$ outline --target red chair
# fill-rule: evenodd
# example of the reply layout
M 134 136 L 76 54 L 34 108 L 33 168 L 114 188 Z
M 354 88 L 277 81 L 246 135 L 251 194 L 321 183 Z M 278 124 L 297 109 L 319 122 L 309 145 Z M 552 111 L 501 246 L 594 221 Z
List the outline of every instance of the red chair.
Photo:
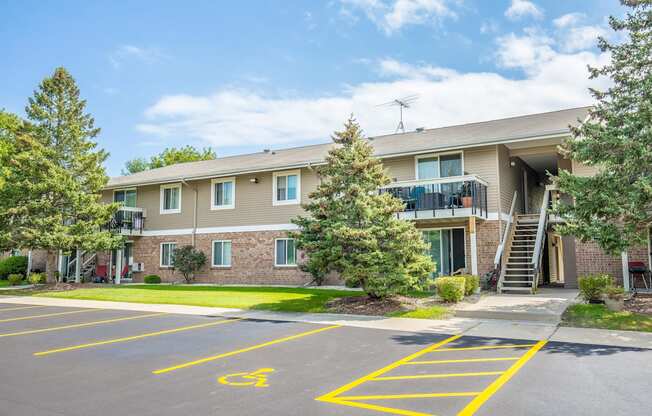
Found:
M 640 277 L 642 280 L 646 290 L 650 288 L 646 279 L 649 276 L 651 276 L 650 272 L 647 268 L 643 262 L 637 261 L 631 261 L 633 262 L 628 262 L 628 266 L 630 278 L 630 286 L 633 291 L 636 291 L 635 281 L 636 283 L 636 277 Z
M 96 265 L 95 276 L 94 281 L 105 282 L 109 281 L 107 277 L 108 269 L 107 265 Z
M 124 268 L 122 270 L 121 274 L 121 278 L 126 278 L 128 276 L 129 270 L 129 266 L 125 264 Z

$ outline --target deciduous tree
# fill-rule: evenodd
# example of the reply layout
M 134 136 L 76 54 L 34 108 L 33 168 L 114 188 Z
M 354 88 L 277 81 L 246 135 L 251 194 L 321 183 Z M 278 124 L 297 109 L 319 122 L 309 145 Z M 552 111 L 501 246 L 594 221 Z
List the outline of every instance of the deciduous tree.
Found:
M 216 153 L 210 148 L 197 149 L 192 146 L 188 145 L 180 148 L 168 148 L 159 154 L 151 157 L 149 160 L 142 158 L 133 159 L 126 162 L 125 167 L 122 173 L 126 175 L 132 174 L 143 171 L 181 163 L 205 160 L 211 160 L 216 158 Z

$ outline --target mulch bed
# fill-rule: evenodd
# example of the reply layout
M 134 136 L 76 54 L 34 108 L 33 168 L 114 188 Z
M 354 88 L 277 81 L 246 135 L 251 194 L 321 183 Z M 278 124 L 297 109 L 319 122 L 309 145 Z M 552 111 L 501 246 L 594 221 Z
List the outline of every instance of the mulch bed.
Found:
M 431 306 L 437 303 L 430 298 L 413 298 L 402 296 L 396 296 L 384 299 L 376 299 L 365 296 L 355 296 L 353 297 L 344 297 L 331 300 L 326 305 L 331 312 L 348 314 L 369 315 L 381 316 L 394 312 L 402 312 L 415 310 L 420 306 Z
M 652 296 L 639 294 L 626 301 L 624 307 L 625 310 L 635 313 L 643 314 L 652 316 Z

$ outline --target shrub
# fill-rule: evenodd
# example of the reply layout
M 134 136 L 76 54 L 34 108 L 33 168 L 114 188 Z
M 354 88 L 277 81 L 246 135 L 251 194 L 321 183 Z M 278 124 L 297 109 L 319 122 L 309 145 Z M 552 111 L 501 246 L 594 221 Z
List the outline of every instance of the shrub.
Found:
M 181 273 L 187 283 L 191 283 L 194 279 L 194 274 L 204 266 L 206 262 L 206 256 L 202 251 L 195 249 L 193 246 L 187 245 L 180 248 L 175 249 L 172 256 L 173 269 Z
M 21 274 L 11 274 L 9 275 L 8 276 L 8 280 L 11 286 L 13 286 L 20 285 L 23 280 L 23 275 Z
M 612 286 L 608 286 L 604 291 L 604 296 L 605 296 L 610 299 L 617 300 L 621 300 L 624 298 L 625 294 L 624 290 L 622 287 Z
M 479 282 L 479 277 L 474 275 L 460 275 L 465 279 L 465 283 L 464 296 L 468 296 L 476 292 L 476 291 L 479 287 L 480 281 Z
M 28 277 L 27 281 L 28 280 L 30 284 L 42 284 L 46 283 L 46 275 L 43 273 L 31 273 Z
M 465 291 L 465 278 L 460 276 L 443 276 L 445 277 L 440 277 L 435 280 L 435 285 L 437 289 L 437 293 L 445 302 L 458 302 L 463 299 Z
M 28 260 L 26 256 L 12 256 L 0 261 L 0 279 L 7 279 L 10 274 L 24 274 L 27 268 Z
M 156 275 L 146 275 L 143 279 L 144 283 L 149 284 L 157 284 L 161 283 L 161 279 L 160 276 Z
M 606 274 L 594 274 L 592 275 L 586 275 L 579 278 L 579 286 L 580 294 L 584 300 L 590 303 L 597 303 L 602 301 L 602 297 L 608 287 L 613 285 L 613 280 L 611 276 Z

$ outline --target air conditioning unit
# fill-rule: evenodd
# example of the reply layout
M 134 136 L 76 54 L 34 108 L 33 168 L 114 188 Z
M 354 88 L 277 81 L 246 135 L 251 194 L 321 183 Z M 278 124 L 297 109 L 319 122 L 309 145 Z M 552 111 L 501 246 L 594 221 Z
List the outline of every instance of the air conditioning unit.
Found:
M 132 267 L 132 271 L 135 272 L 143 272 L 144 270 L 144 263 L 140 262 L 141 263 L 133 263 Z

